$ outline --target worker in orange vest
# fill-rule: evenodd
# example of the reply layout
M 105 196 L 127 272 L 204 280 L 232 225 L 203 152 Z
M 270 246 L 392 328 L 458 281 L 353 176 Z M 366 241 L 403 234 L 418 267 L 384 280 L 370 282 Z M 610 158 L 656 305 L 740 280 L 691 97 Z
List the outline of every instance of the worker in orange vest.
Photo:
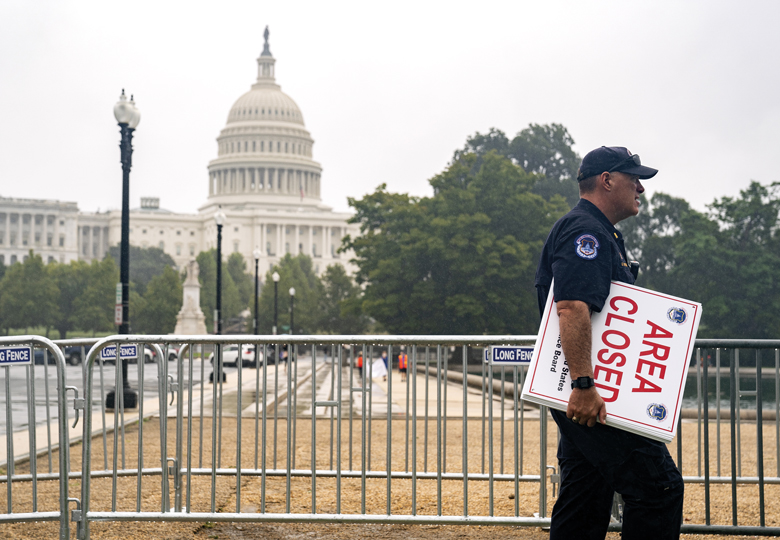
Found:
M 408 357 L 403 351 L 398 357 L 398 367 L 402 382 L 406 382 L 407 378 Z
M 363 357 L 362 352 L 363 351 L 359 352 L 356 361 L 356 367 L 358 368 L 359 376 L 359 377 L 362 381 L 363 373 Z

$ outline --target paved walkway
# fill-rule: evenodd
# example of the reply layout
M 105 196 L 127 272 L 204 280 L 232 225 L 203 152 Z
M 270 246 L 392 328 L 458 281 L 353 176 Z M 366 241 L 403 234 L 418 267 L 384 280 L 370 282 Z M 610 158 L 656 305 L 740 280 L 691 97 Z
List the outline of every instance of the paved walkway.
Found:
M 313 371 L 311 357 L 300 357 L 288 371 L 284 365 L 269 365 L 265 370 L 266 407 L 280 417 L 286 417 L 289 404 L 293 405 L 299 417 L 311 417 L 314 402 L 338 402 L 341 406 L 343 419 L 350 414 L 359 418 L 363 409 L 362 383 L 357 370 L 344 365 L 340 369 L 329 361 L 318 360 Z M 392 372 L 387 378 L 378 377 L 370 381 L 370 391 L 366 395 L 365 406 L 372 418 L 386 419 L 388 410 L 388 391 L 390 391 L 390 406 L 393 418 L 403 418 L 407 413 L 425 419 L 426 410 L 430 418 L 437 418 L 437 383 L 435 375 L 418 374 L 402 382 L 399 372 Z M 240 395 L 238 369 L 225 367 L 226 379 L 221 386 L 221 407 L 223 417 L 236 417 L 240 406 L 242 417 L 252 417 L 262 414 L 263 372 L 262 368 L 242 368 Z M 483 399 L 481 389 L 467 387 L 465 411 L 469 418 L 489 417 L 492 408 L 493 418 L 500 421 L 502 409 L 506 420 L 512 419 L 514 400 L 493 395 L 491 399 Z M 207 383 L 201 385 L 196 371 L 192 387 L 192 416 L 212 417 L 215 399 L 219 405 L 220 386 Z M 446 405 L 440 412 L 450 418 L 462 418 L 464 413 L 463 387 L 460 382 L 442 381 L 439 391 L 443 401 L 446 395 Z M 49 425 L 39 425 L 36 430 L 35 445 L 39 454 L 47 452 L 50 438 L 53 450 L 59 443 L 55 420 Z M 105 427 L 107 434 L 114 430 L 114 413 L 107 411 L 104 416 L 99 408 L 93 409 L 92 424 L 92 436 L 101 435 Z M 13 441 L 13 454 L 16 461 L 29 455 L 30 439 L 28 430 L 14 432 Z M 166 414 L 169 418 L 176 417 L 178 405 L 176 400 L 181 399 L 183 415 L 187 416 L 190 398 L 189 388 L 185 381 L 185 389 L 172 402 L 168 393 Z M 143 417 L 160 416 L 160 403 L 156 392 L 147 392 L 143 404 Z M 82 419 L 76 427 L 69 423 L 69 439 L 71 443 L 82 438 Z M 140 409 L 124 411 L 125 424 L 138 422 Z M 0 466 L 6 462 L 7 442 L 5 436 L 0 436 Z M 318 406 L 315 411 L 318 418 L 330 418 L 332 407 Z M 525 417 L 539 416 L 535 409 L 525 409 Z M 156 379 L 156 368 L 147 367 L 148 375 Z M 341 380 L 341 394 L 337 396 L 339 376 Z M 209 365 L 204 371 L 206 380 L 211 370 Z M 287 388 L 293 388 L 296 392 L 290 396 Z

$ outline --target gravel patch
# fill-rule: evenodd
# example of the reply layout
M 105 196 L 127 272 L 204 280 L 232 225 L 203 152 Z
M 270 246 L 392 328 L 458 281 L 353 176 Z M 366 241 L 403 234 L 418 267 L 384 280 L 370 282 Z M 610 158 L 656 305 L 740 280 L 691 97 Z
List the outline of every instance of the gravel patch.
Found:
M 125 523 L 91 523 L 91 537 L 97 539 L 261 538 L 388 539 L 398 538 L 436 540 L 458 538 L 547 539 L 547 532 L 537 528 L 512 527 L 351 524 L 129 522 Z M 338 504 L 342 513 L 349 514 L 370 513 L 385 514 L 387 506 L 387 484 L 385 479 L 366 479 L 364 499 L 361 479 L 341 478 L 341 500 L 336 499 L 336 478 L 316 478 L 316 509 L 318 513 L 336 513 Z M 517 503 L 520 515 L 530 516 L 539 511 L 538 484 L 521 482 L 516 496 L 514 482 L 493 483 L 493 516 L 512 516 Z M 428 454 L 424 454 L 424 420 L 417 424 L 417 472 L 437 470 L 436 420 L 428 422 Z M 482 421 L 468 421 L 468 470 L 478 472 L 488 472 L 489 456 L 482 449 Z M 0 538 L 52 538 L 57 536 L 58 523 L 0 524 Z M 523 474 L 539 474 L 538 421 L 526 420 L 523 436 Z M 759 486 L 738 486 L 738 506 L 740 525 L 758 525 Z M 711 523 L 731 525 L 731 485 L 711 485 Z M 240 509 L 247 513 L 260 512 L 262 505 L 262 478 L 244 475 L 240 485 Z M 310 419 L 298 419 L 295 432 L 295 467 L 310 468 L 312 431 Z M 292 478 L 289 497 L 290 513 L 312 512 L 312 482 L 310 478 Z M 159 419 L 150 419 L 143 424 L 144 467 L 160 467 Z M 446 471 L 461 471 L 462 449 L 461 420 L 449 420 L 447 430 Z M 441 512 L 445 515 L 463 515 L 463 481 L 443 480 L 441 486 Z M 683 475 L 698 475 L 697 424 L 683 423 Z M 267 477 L 265 487 L 265 512 L 287 512 L 287 493 L 285 477 Z M 684 516 L 686 523 L 705 523 L 704 485 L 686 485 Z M 237 418 L 225 418 L 222 427 L 221 467 L 230 468 L 237 464 Z M 215 496 L 215 511 L 236 513 L 238 504 L 235 477 L 217 477 Z M 373 419 L 371 439 L 371 469 L 385 471 L 387 421 Z M 438 481 L 418 479 L 416 493 L 417 514 L 436 515 L 438 511 Z M 490 483 L 472 480 L 468 484 L 468 509 L 470 515 L 490 515 Z M 211 467 L 211 421 L 206 418 L 201 454 L 198 423 L 193 423 L 192 466 Z M 742 422 L 742 475 L 756 475 L 755 424 Z M 254 419 L 242 419 L 241 466 L 254 469 L 255 457 L 261 461 L 261 451 L 255 446 Z M 211 511 L 211 476 L 193 477 L 189 497 L 193 512 Z M 406 470 L 406 420 L 392 421 L 392 470 Z M 394 478 L 390 501 L 393 514 L 409 514 L 412 509 L 412 481 Z M 318 470 L 331 468 L 331 440 L 329 420 L 317 420 L 316 459 Z M 137 476 L 118 478 L 116 508 L 119 512 L 137 510 Z M 161 477 L 143 476 L 140 505 L 142 511 L 159 511 L 161 506 Z M 110 511 L 112 507 L 112 478 L 94 478 L 91 510 Z M 39 512 L 57 510 L 58 498 L 57 481 L 38 481 L 37 500 Z M 765 492 L 767 526 L 780 526 L 780 486 L 766 485 Z M 13 483 L 13 511 L 27 512 L 32 510 L 32 483 Z M 765 475 L 777 475 L 774 429 L 765 429 L 764 456 Z M 136 468 L 139 425 L 125 429 L 125 467 Z M 276 456 L 278 469 L 286 467 L 287 419 L 278 422 Z M 514 470 L 514 451 L 511 445 L 512 421 L 504 422 L 506 437 L 502 472 L 509 474 Z M 361 467 L 361 421 L 353 421 L 352 465 L 355 470 Z M 92 470 L 104 469 L 102 437 L 96 437 L 93 443 Z M 349 467 L 349 423 L 345 420 L 342 426 L 342 468 Z M 546 463 L 556 464 L 554 423 L 550 421 Z M 495 422 L 494 473 L 501 473 L 499 440 L 500 422 Z M 273 423 L 268 423 L 267 467 L 273 467 Z M 81 444 L 71 447 L 72 470 L 81 470 Z M 175 420 L 168 420 L 168 455 L 174 455 Z M 728 455 L 721 455 L 721 474 L 730 475 L 731 461 Z M 70 497 L 80 497 L 80 480 L 69 481 Z M 716 475 L 716 447 L 711 441 L 711 475 Z M 107 447 L 109 468 L 113 460 L 113 435 L 109 435 Z M 722 429 L 722 450 L 729 450 L 729 429 Z M 0 508 L 6 509 L 6 485 L 0 485 Z M 184 467 L 186 463 L 187 424 L 184 428 Z M 684 538 L 716 539 L 722 536 L 688 536 Z M 548 516 L 555 501 L 548 492 Z M 677 446 L 674 440 L 669 449 L 677 459 Z M 20 475 L 28 471 L 27 465 L 16 466 Z M 41 459 L 38 471 L 49 470 Z M 187 487 L 185 483 L 183 498 L 187 505 Z M 610 533 L 607 538 L 619 539 L 619 534 Z M 121 444 L 117 459 L 121 467 Z

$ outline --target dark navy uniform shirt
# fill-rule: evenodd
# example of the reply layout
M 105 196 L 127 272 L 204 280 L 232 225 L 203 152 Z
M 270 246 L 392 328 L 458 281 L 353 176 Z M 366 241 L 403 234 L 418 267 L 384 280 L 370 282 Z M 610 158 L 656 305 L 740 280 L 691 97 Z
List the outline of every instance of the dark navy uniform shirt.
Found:
M 553 292 L 555 301 L 568 300 L 584 301 L 594 311 L 600 312 L 608 296 L 611 280 L 633 284 L 635 280 L 628 263 L 622 236 L 599 209 L 588 200 L 580 199 L 579 203 L 554 225 L 544 245 L 536 275 L 535 284 L 537 289 L 540 312 L 542 314 L 554 278 Z

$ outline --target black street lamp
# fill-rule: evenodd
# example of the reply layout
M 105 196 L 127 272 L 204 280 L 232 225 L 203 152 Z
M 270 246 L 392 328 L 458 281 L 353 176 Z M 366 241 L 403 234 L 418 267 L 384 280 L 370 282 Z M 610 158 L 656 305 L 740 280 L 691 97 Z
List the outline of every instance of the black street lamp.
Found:
M 255 261 L 255 272 L 254 311 L 254 335 L 258 335 L 258 309 L 259 277 L 258 273 L 259 259 L 262 254 L 261 250 L 257 246 L 253 252 L 253 254 Z M 256 343 L 254 353 L 255 360 L 255 364 L 259 366 L 258 359 L 258 347 Z
M 222 283 L 222 255 L 221 251 L 222 237 L 222 229 L 226 216 L 220 209 L 215 213 L 214 218 L 217 227 L 216 278 L 216 307 L 214 315 L 215 317 L 215 331 L 216 335 L 222 335 L 222 311 L 221 307 L 222 293 L 221 287 Z M 214 373 L 217 373 L 219 381 L 224 382 L 225 376 L 223 369 L 222 362 L 221 348 L 219 344 L 215 348 L 216 363 L 210 376 L 210 383 L 215 381 Z
M 123 177 L 120 256 L 121 308 L 121 319 L 116 316 L 116 320 L 119 324 L 119 334 L 129 334 L 129 179 L 132 162 L 132 139 L 135 129 L 140 121 L 140 111 L 136 108 L 132 95 L 128 103 L 123 89 L 119 100 L 114 107 L 114 114 L 120 128 L 121 138 L 120 146 Z M 137 407 L 137 392 L 130 387 L 128 379 L 128 360 L 121 360 L 122 368 L 122 382 L 123 404 L 125 408 L 132 409 Z M 115 409 L 116 388 L 106 395 L 106 409 Z
M 280 277 L 277 271 L 272 274 L 272 278 L 274 282 L 274 314 L 273 335 L 277 335 L 278 321 L 278 284 Z
M 293 335 L 294 333 L 294 304 L 295 290 L 292 286 L 289 290 L 290 298 L 290 334 Z

